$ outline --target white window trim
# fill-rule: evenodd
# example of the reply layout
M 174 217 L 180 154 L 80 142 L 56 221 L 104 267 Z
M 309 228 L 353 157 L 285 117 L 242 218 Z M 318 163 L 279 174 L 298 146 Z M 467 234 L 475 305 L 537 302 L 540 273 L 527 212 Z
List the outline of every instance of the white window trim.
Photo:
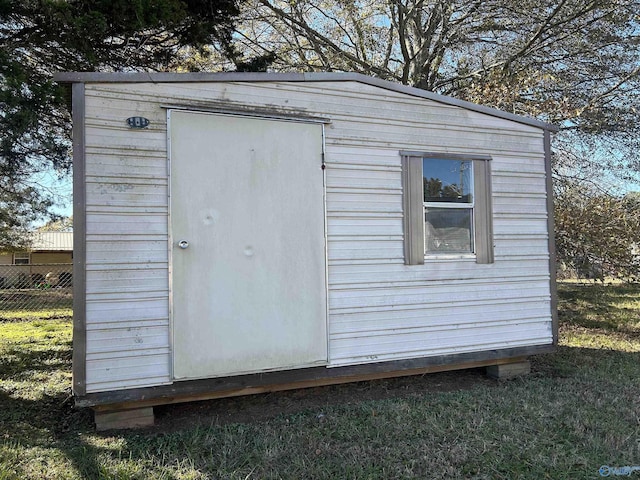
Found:
M 401 151 L 402 163 L 404 244 L 405 264 L 410 265 L 423 265 L 426 259 L 475 258 L 477 264 L 489 264 L 494 262 L 493 243 L 493 226 L 491 180 L 491 157 L 480 155 L 462 155 L 428 152 L 412 152 Z M 474 243 L 474 253 L 457 253 L 437 252 L 425 253 L 424 209 L 426 204 L 431 202 L 424 202 L 423 183 L 423 158 L 433 158 L 457 160 L 467 160 L 473 162 L 473 171 L 474 195 L 472 215 Z M 459 204 L 453 204 L 448 208 L 461 208 Z
M 436 253 L 438 254 L 425 255 L 425 263 L 431 262 L 435 263 L 436 262 L 447 260 L 470 260 L 475 261 L 476 257 L 475 253 Z
M 14 253 L 12 258 L 13 264 L 14 265 L 31 265 L 31 254 L 27 252 L 20 252 L 18 253 Z M 27 260 L 27 263 L 16 263 L 17 258 L 15 257 L 20 256 L 19 260 Z
M 439 208 L 462 209 L 473 209 L 475 205 L 475 202 L 423 202 L 423 207 Z

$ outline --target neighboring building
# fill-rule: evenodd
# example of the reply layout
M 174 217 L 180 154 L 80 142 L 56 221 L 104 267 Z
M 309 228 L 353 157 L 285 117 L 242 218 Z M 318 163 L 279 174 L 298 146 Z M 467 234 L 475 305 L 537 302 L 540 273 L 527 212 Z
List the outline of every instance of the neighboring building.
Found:
M 18 287 L 23 288 L 30 287 L 44 282 L 48 274 L 48 281 L 52 284 L 70 286 L 72 275 L 73 249 L 73 232 L 33 232 L 29 249 L 11 252 L 0 253 L 0 288 Z
M 554 350 L 557 339 L 550 149 L 552 125 L 357 74 L 114 74 L 70 73 L 56 75 L 56 81 L 73 85 L 74 177 L 76 249 L 74 279 L 74 389 L 77 405 L 94 407 L 99 428 L 153 421 L 151 405 L 450 369 L 507 364 L 522 365 L 527 356 Z
M 0 265 L 63 264 L 71 264 L 73 259 L 73 232 L 33 232 L 29 249 L 6 253 L 0 253 Z

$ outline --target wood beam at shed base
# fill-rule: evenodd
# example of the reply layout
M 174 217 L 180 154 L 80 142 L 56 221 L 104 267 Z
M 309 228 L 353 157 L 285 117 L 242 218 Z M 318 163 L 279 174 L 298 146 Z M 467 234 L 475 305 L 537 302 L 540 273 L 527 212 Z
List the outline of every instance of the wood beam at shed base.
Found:
M 487 366 L 486 371 L 488 377 L 500 380 L 506 380 L 530 374 L 531 368 L 530 360 L 522 360 L 508 363 Z
M 498 373 L 498 378 L 506 378 L 507 372 L 528 373 L 530 367 L 527 358 L 532 355 L 555 352 L 555 345 L 536 346 L 420 358 L 332 368 L 317 367 L 207 379 L 178 381 L 166 385 L 92 393 L 75 397 L 76 407 L 91 407 L 96 414 L 96 424 L 99 429 L 129 428 L 153 425 L 152 407 L 156 406 L 281 391 L 338 384 L 382 379 L 481 367 L 487 367 Z M 135 411 L 149 409 L 137 417 Z
M 97 431 L 150 427 L 154 425 L 154 417 L 153 406 L 232 397 L 331 385 L 409 376 L 480 367 L 486 366 L 487 375 L 493 378 L 502 380 L 512 378 L 530 373 L 530 362 L 524 358 L 501 360 L 506 363 L 488 365 L 484 362 L 472 362 L 451 366 L 438 366 L 391 372 L 380 372 L 335 378 L 326 378 L 280 384 L 266 385 L 227 390 L 193 393 L 184 396 L 178 395 L 171 398 L 144 400 L 108 405 L 93 406 Z
M 174 404 L 260 394 L 349 383 L 395 378 L 466 369 L 476 368 L 487 366 L 487 362 L 472 362 L 453 366 L 436 366 L 388 372 L 378 372 L 339 377 L 330 377 L 281 383 L 259 385 L 217 390 L 212 389 L 199 392 L 183 393 L 177 393 L 168 397 L 136 400 L 92 407 L 96 413 L 101 412 L 126 411 L 138 407 L 151 407 L 161 405 Z
M 435 366 L 413 369 L 388 372 L 379 372 L 340 377 L 319 378 L 310 380 L 238 388 L 226 390 L 200 392 L 155 399 L 140 400 L 97 406 L 92 407 L 97 431 L 150 427 L 154 425 L 154 419 L 153 406 L 174 404 L 259 394 L 348 383 L 386 379 L 482 367 L 486 366 L 486 362 L 470 362 L 453 366 Z

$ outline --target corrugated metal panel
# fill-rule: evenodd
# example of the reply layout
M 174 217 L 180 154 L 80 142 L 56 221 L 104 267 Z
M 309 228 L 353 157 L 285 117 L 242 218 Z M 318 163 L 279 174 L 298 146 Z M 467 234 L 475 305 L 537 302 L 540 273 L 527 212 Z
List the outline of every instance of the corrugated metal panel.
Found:
M 263 73 L 241 72 L 208 73 L 204 72 L 190 73 L 110 73 L 62 72 L 54 75 L 55 81 L 63 83 L 82 82 L 77 84 L 84 88 L 84 83 L 151 83 L 155 84 L 170 83 L 179 83 L 183 84 L 196 83 L 229 83 L 233 82 L 252 83 L 273 83 L 322 82 L 328 90 L 332 87 L 348 82 L 359 86 L 368 85 L 379 89 L 380 93 L 393 92 L 399 93 L 404 96 L 421 98 L 443 105 L 459 107 L 465 111 L 479 112 L 492 118 L 496 117 L 539 128 L 549 131 L 558 131 L 556 126 L 538 120 L 517 115 L 426 91 L 413 87 L 398 84 L 357 73 L 334 72 L 282 73 Z
M 525 346 L 533 344 L 548 344 L 551 333 L 551 324 L 541 318 L 536 321 L 515 323 L 511 325 L 502 325 L 498 323 L 487 323 L 475 328 L 456 328 L 452 326 L 447 329 L 408 333 L 400 333 L 388 332 L 380 336 L 361 336 L 349 339 L 333 339 L 329 347 L 334 366 L 430 356 Z M 353 355 L 356 351 L 360 355 Z
M 73 251 L 73 232 L 38 232 L 33 234 L 31 245 L 31 250 L 38 251 L 36 250 L 59 251 Z
M 516 280 L 504 279 L 500 284 L 500 288 L 496 288 L 496 283 L 494 279 L 479 280 L 433 281 L 426 285 L 409 285 L 404 287 L 348 289 L 333 290 L 329 303 L 331 310 L 337 310 L 408 305 L 414 307 L 423 305 L 426 309 L 434 305 L 449 305 L 454 311 L 457 305 L 472 304 L 485 305 L 494 301 L 521 300 L 522 296 L 527 297 L 544 298 L 547 293 L 546 279 L 527 279 L 522 278 Z M 426 312 L 424 317 L 428 318 L 430 314 Z
M 116 390 L 124 388 L 140 387 L 166 384 L 170 381 L 167 375 L 157 373 L 168 371 L 170 354 L 167 348 L 150 350 L 143 352 L 134 352 L 128 356 L 118 356 L 110 352 L 106 354 L 87 354 L 87 373 L 91 372 L 91 391 L 99 391 Z
M 150 238 L 142 240 L 132 240 L 117 238 L 113 239 L 104 239 L 93 243 L 91 251 L 87 253 L 87 264 L 100 264 L 102 265 L 115 263 L 116 265 L 131 264 L 136 265 L 142 263 L 147 264 L 156 263 L 166 264 L 168 262 L 167 245 L 166 239 L 158 239 Z
M 377 287 L 386 287 L 395 288 L 404 286 L 423 285 L 429 282 L 445 282 L 452 283 L 465 280 L 494 281 L 496 277 L 502 278 L 515 277 L 514 272 L 520 270 L 522 263 L 522 258 L 506 259 L 484 267 L 479 268 L 472 259 L 456 261 L 456 269 L 451 269 L 451 260 L 428 260 L 425 268 L 416 268 L 396 263 L 376 263 L 360 264 L 350 263 L 332 264 L 329 274 L 329 283 L 333 290 L 363 286 L 362 288 Z M 544 256 L 537 258 L 533 257 L 528 260 L 525 278 L 542 277 L 548 274 L 548 263 Z
M 125 328 L 104 328 L 96 330 L 88 330 L 87 335 L 88 344 L 92 347 L 86 352 L 90 355 L 101 353 L 109 353 L 128 352 L 146 350 L 155 350 L 159 348 L 169 349 L 168 340 L 166 336 L 166 325 L 138 325 Z
M 330 363 L 337 365 L 551 343 L 551 328 L 543 138 L 542 129 L 354 82 L 289 84 L 273 83 L 87 84 L 87 323 L 91 333 L 88 337 L 87 392 L 160 384 L 170 381 L 167 250 L 168 228 L 166 132 L 164 105 L 265 106 L 294 113 L 332 118 L 326 129 L 327 232 L 328 236 Z M 492 155 L 494 202 L 495 264 L 479 265 L 472 259 L 429 259 L 421 266 L 404 266 L 402 232 L 402 195 L 400 150 L 435 151 L 454 154 Z M 150 128 L 134 132 L 124 127 L 125 119 L 136 114 L 151 119 Z
M 475 328 L 487 323 L 497 323 L 513 322 L 514 317 L 523 321 L 543 318 L 548 312 L 549 304 L 529 298 L 518 303 L 493 301 L 478 311 L 477 305 L 473 304 L 460 305 L 453 310 L 450 305 L 433 305 L 430 309 L 432 321 L 425 325 L 422 308 L 407 308 L 399 309 L 393 318 L 389 318 L 388 311 L 353 312 L 337 313 L 333 319 L 331 333 L 337 335 L 348 334 L 350 336 L 364 332 L 378 333 L 388 331 L 425 331 L 430 329 L 465 328 Z M 522 316 L 520 310 L 526 309 L 528 316 Z
M 88 320 L 87 325 L 118 322 L 128 328 L 127 322 L 134 322 L 144 320 L 151 320 L 166 319 L 168 324 L 168 291 L 158 293 L 145 291 L 139 293 L 135 297 L 130 295 L 126 297 L 116 299 L 110 296 L 103 298 L 96 294 L 92 294 L 92 300 L 88 299 L 86 308 Z
M 167 242 L 168 189 L 165 115 L 158 105 L 142 101 L 124 101 L 88 92 L 87 100 L 86 155 L 86 211 L 87 247 L 86 251 L 87 319 L 87 392 L 170 383 L 168 259 Z M 150 127 L 144 130 L 129 130 L 124 120 L 133 115 L 144 116 L 152 120 Z
M 145 207 L 139 207 L 133 204 L 126 209 L 121 207 L 120 212 L 112 208 L 109 212 L 104 213 L 100 210 L 91 210 L 87 207 L 87 229 L 88 235 L 108 235 L 118 237 L 125 235 L 146 235 L 150 236 L 167 235 L 167 210 L 165 206 L 165 213 L 156 214 L 146 211 Z M 117 256 L 113 257 L 117 262 Z

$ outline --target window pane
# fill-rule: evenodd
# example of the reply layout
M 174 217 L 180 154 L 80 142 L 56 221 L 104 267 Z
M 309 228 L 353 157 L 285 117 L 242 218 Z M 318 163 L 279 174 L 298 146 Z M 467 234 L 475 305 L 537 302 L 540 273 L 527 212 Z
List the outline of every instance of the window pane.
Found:
M 28 253 L 15 253 L 14 256 L 14 264 L 17 265 L 29 265 L 30 263 L 30 254 Z
M 461 209 L 453 208 L 441 208 L 425 207 L 425 252 L 440 252 L 473 253 L 472 228 L 472 209 L 468 208 Z
M 423 164 L 424 202 L 441 202 L 472 203 L 473 197 L 472 161 L 423 158 Z

